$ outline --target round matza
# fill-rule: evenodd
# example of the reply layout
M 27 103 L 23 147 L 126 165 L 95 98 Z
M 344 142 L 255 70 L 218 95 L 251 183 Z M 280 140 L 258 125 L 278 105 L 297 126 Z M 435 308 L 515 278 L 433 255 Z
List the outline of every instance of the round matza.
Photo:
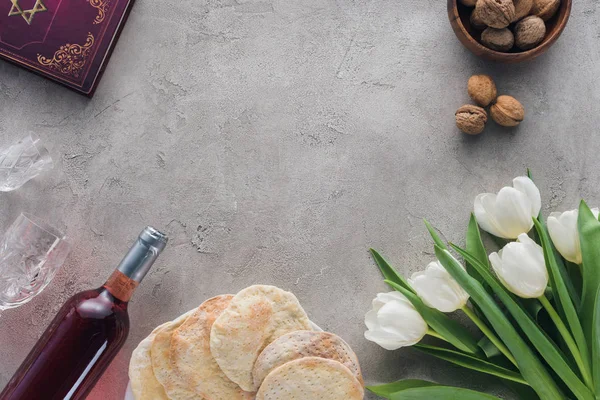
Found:
M 287 363 L 273 370 L 265 379 L 256 396 L 256 400 L 288 400 L 292 399 L 311 400 L 363 400 L 364 392 L 362 386 L 350 370 L 339 362 L 317 357 L 305 357 Z
M 133 352 L 131 358 L 129 366 L 130 389 L 135 400 L 169 400 L 163 388 L 154 375 L 151 359 L 150 352 L 151 345 L 157 331 L 161 329 L 164 324 L 153 330 L 151 334 L 143 340 L 140 343 Z
M 346 366 L 362 384 L 362 376 L 358 360 L 355 354 L 351 348 L 345 341 L 335 334 L 325 332 L 305 331 L 295 331 L 280 337 L 267 346 L 262 352 L 256 361 L 253 372 L 254 385 L 257 389 L 269 373 L 276 368 L 290 361 L 306 357 L 318 357 L 337 361 Z
M 206 301 L 173 333 L 171 341 L 171 363 L 173 368 L 170 372 L 178 376 L 180 381 L 207 400 L 249 400 L 254 399 L 254 394 L 243 391 L 239 386 L 226 377 L 210 352 L 210 334 L 213 323 L 229 305 L 234 295 L 222 295 L 210 299 Z
M 153 372 L 157 380 L 163 387 L 168 398 L 172 400 L 205 400 L 203 397 L 195 393 L 184 385 L 179 379 L 171 373 L 172 369 L 170 361 L 170 355 L 171 339 L 173 332 L 187 320 L 187 318 L 196 310 L 192 310 L 158 329 L 151 344 L 150 352 L 152 363 Z
M 257 285 L 242 290 L 234 297 L 229 306 L 214 323 L 211 330 L 210 343 L 211 352 L 221 369 L 229 379 L 238 384 L 243 390 L 251 392 L 255 390 L 252 373 L 255 362 L 259 355 L 266 346 L 279 337 L 290 332 L 301 330 L 310 330 L 311 325 L 307 315 L 293 294 L 273 286 Z

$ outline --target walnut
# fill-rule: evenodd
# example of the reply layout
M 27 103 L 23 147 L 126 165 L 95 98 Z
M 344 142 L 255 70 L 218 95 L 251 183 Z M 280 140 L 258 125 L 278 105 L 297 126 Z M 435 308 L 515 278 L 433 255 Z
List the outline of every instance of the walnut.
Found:
M 470 19 L 470 23 L 473 28 L 480 31 L 484 30 L 487 26 L 481 19 L 478 12 L 477 13 L 477 9 L 474 9 L 471 14 Z
M 547 21 L 554 16 L 560 5 L 560 0 L 533 0 L 533 5 L 531 10 L 531 14 L 535 15 L 541 18 L 545 21 Z
M 518 48 L 522 50 L 527 50 L 535 47 L 544 39 L 546 32 L 546 27 L 544 21 L 539 17 L 533 15 L 525 18 L 516 24 L 514 31 L 515 39 L 515 43 Z
M 468 94 L 479 106 L 486 107 L 496 99 L 497 93 L 496 85 L 491 77 L 487 75 L 472 75 L 468 81 Z
M 476 6 L 477 12 L 483 23 L 490 27 L 499 29 L 507 27 L 513 20 L 515 16 L 515 8 L 512 0 L 478 0 Z
M 477 0 L 459 0 L 460 3 L 468 7 L 475 7 Z
M 502 95 L 497 98 L 496 103 L 491 106 L 490 111 L 491 116 L 494 121 L 501 126 L 512 127 L 517 126 L 524 119 L 525 113 L 524 109 L 520 102 L 510 96 Z
M 481 42 L 487 47 L 493 50 L 504 52 L 508 52 L 512 48 L 514 44 L 514 37 L 512 32 L 508 28 L 500 29 L 491 28 L 487 27 L 482 33 L 481 38 Z
M 529 15 L 531 10 L 533 6 L 533 0 L 513 0 L 513 1 L 515 8 L 515 16 L 511 22 L 515 22 Z
M 456 122 L 456 126 L 463 132 L 472 135 L 480 134 L 483 130 L 487 121 L 487 113 L 483 108 L 472 105 L 464 105 L 457 110 L 455 114 Z

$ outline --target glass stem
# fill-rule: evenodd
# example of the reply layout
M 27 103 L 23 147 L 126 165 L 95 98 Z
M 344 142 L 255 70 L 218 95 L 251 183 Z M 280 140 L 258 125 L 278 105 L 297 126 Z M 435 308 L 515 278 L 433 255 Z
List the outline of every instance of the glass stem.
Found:
M 594 388 L 590 372 L 590 367 L 583 360 L 580 351 L 568 329 L 554 308 L 545 295 L 538 298 L 544 308 L 548 313 L 550 317 L 556 326 L 560 334 L 572 355 L 575 361 L 586 384 L 590 388 Z
M 477 326 L 490 340 L 498 349 L 502 354 L 504 354 L 509 361 L 518 368 L 517 362 L 506 346 L 502 342 L 484 322 L 476 315 L 474 311 L 473 311 L 466 306 L 461 309 Z

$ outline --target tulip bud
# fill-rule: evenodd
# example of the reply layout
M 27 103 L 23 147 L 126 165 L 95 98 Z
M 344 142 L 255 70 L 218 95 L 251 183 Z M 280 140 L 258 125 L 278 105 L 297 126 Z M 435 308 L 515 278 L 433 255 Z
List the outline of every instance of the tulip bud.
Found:
M 582 258 L 581 251 L 578 228 L 578 209 L 561 213 L 555 212 L 551 213 L 547 221 L 548 230 L 551 238 L 556 248 L 565 259 L 571 262 L 578 264 L 582 264 Z M 598 218 L 599 211 L 597 207 L 591 210 L 596 218 Z
M 428 330 L 428 325 L 409 300 L 404 295 L 399 292 L 390 292 L 388 293 L 379 293 L 372 303 L 373 308 L 365 316 L 365 323 L 368 329 L 364 335 L 367 340 L 374 342 L 387 350 L 395 350 L 402 347 L 411 346 L 417 343 L 424 337 Z
M 490 254 L 489 259 L 496 274 L 505 287 L 513 293 L 522 298 L 537 298 L 543 295 L 548 283 L 548 274 L 544 258 L 543 249 L 525 234 L 518 235 L 518 241 L 509 243 L 497 253 Z
M 489 193 L 479 194 L 476 198 L 474 204 L 474 213 L 480 227 L 484 230 L 498 237 L 508 239 L 516 239 L 520 234 L 529 232 L 533 226 L 533 218 L 538 216 L 541 206 L 541 199 L 539 190 L 530 178 L 526 177 L 518 177 L 513 180 L 513 187 L 503 187 L 497 194 Z
M 430 263 L 425 270 L 414 273 L 408 281 L 411 286 L 427 306 L 437 309 L 442 312 L 452 312 L 464 307 L 469 298 L 469 296 L 438 261 Z

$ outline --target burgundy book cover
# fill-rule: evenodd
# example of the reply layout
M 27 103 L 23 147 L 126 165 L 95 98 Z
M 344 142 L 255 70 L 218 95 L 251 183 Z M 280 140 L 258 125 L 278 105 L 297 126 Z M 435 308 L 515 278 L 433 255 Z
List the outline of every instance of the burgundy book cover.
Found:
M 92 96 L 134 0 L 0 0 L 0 57 L 58 82 L 85 95 Z

